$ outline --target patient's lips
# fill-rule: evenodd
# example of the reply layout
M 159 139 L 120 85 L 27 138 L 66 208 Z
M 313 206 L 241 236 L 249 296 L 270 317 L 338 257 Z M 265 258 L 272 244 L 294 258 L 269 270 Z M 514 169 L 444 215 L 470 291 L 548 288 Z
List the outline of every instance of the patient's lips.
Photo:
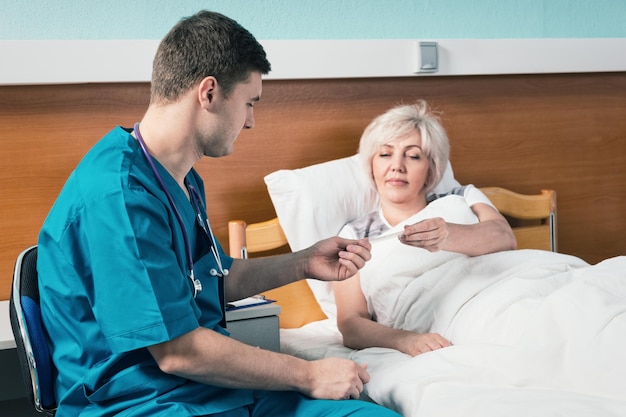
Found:
M 408 182 L 405 180 L 400 178 L 394 177 L 395 178 L 390 178 L 386 180 L 386 183 L 393 186 L 402 186 L 407 184 Z

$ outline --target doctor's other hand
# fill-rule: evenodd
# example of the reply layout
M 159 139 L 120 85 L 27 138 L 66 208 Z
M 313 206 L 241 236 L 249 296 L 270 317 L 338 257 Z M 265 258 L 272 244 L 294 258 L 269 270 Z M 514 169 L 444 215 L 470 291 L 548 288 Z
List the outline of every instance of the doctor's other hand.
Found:
M 369 373 L 366 371 L 367 366 L 358 364 L 352 360 L 337 358 L 327 358 L 309 362 L 310 370 L 307 375 L 309 380 L 309 389 L 305 389 L 303 393 L 313 398 L 338 400 L 347 399 L 357 399 L 359 398 L 364 386 L 370 379 Z
M 340 281 L 351 277 L 359 271 L 371 257 L 371 245 L 367 239 L 354 240 L 337 237 L 332 237 L 321 241 L 303 251 L 305 262 L 305 276 L 309 278 L 313 278 L 325 281 Z

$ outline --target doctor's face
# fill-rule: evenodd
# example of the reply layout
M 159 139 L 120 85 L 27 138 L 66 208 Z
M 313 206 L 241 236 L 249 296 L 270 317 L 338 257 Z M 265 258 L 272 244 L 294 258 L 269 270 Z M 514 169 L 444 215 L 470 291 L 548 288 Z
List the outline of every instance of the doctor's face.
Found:
M 372 160 L 372 172 L 376 186 L 383 204 L 387 203 L 398 204 L 406 206 L 415 206 L 420 210 L 425 203 L 425 185 L 428 179 L 430 164 L 429 158 L 423 153 L 421 135 L 417 130 L 405 136 L 387 143 L 383 144 Z
M 254 105 L 260 100 L 262 89 L 261 73 L 256 72 L 252 72 L 248 79 L 236 85 L 228 95 L 220 97 L 219 105 L 215 111 L 215 116 L 212 120 L 216 122 L 211 124 L 205 142 L 203 155 L 208 156 L 217 157 L 229 155 L 233 152 L 235 141 L 243 129 L 249 129 L 253 128 L 255 124 L 254 113 Z

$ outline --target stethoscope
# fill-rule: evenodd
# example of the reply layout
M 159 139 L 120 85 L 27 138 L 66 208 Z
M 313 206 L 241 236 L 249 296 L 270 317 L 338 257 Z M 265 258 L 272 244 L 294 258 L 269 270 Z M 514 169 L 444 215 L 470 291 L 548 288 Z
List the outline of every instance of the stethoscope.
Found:
M 181 228 L 183 236 L 189 272 L 189 278 L 192 282 L 194 299 L 202 289 L 202 285 L 199 279 L 195 278 L 193 263 L 193 258 L 189 238 L 181 215 L 172 197 L 156 167 L 153 160 L 139 131 L 139 123 L 134 124 L 134 133 L 145 157 L 149 164 L 161 188 L 166 195 L 170 205 Z M 198 223 L 209 238 L 210 242 L 210 249 L 216 262 L 218 269 L 213 268 L 209 271 L 210 275 L 222 278 L 228 275 L 229 270 L 223 268 L 220 254 L 218 252 L 216 243 L 201 197 L 196 189 L 189 182 L 185 180 L 185 184 L 189 192 L 191 202 L 197 217 Z

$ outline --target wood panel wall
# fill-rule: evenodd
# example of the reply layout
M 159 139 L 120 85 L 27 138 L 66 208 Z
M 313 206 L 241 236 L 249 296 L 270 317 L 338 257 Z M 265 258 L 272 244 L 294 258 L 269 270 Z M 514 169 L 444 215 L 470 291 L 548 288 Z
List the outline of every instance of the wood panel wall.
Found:
M 227 246 L 227 221 L 236 217 L 252 222 L 266 219 L 275 215 L 263 181 L 264 175 L 281 168 L 295 168 L 353 154 L 362 131 L 372 118 L 394 105 L 424 98 L 440 111 L 452 143 L 451 158 L 457 179 L 480 186 L 500 185 L 520 192 L 535 193 L 542 188 L 554 188 L 558 194 L 558 242 L 560 251 L 581 257 L 591 263 L 626 252 L 626 73 L 486 76 L 265 81 L 262 101 L 256 107 L 256 127 L 239 135 L 233 155 L 220 159 L 202 160 L 197 167 L 206 181 L 209 215 L 218 238 Z M 149 87 L 146 83 L 132 84 L 108 84 L 9 86 L 0 87 L 0 278 L 0 299 L 8 299 L 15 258 L 22 249 L 37 242 L 38 231 L 66 178 L 85 152 L 114 125 L 130 126 L 141 117 L 148 103 Z

